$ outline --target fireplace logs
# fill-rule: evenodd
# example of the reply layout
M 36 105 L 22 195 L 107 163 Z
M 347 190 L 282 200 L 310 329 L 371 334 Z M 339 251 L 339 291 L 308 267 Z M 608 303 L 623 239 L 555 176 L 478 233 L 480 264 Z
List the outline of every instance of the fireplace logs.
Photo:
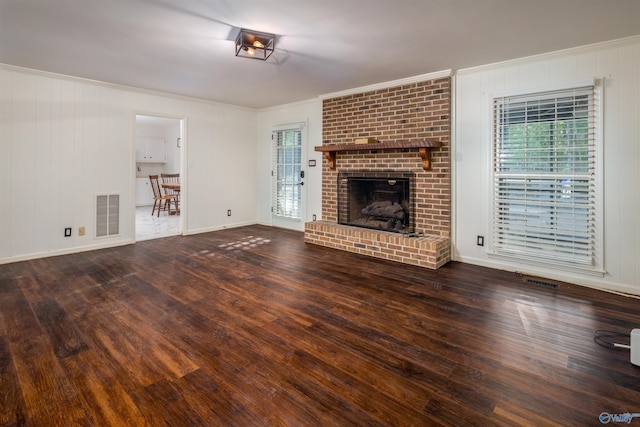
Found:
M 407 215 L 404 208 L 398 203 L 387 201 L 375 201 L 361 210 L 362 215 L 366 218 L 366 222 L 378 221 L 380 226 L 376 227 L 391 231 L 394 230 L 400 231 L 405 228 L 405 219 Z
M 370 218 L 375 217 L 385 219 L 393 219 L 401 221 L 405 219 L 406 214 L 403 207 L 399 204 L 394 202 L 388 201 L 376 201 L 365 207 L 361 212 L 365 216 Z

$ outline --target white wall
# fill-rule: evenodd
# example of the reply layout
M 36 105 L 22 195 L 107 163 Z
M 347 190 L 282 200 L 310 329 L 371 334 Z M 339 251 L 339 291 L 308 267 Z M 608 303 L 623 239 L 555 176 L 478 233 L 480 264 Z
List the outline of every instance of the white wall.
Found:
M 271 137 L 273 126 L 278 125 L 302 122 L 306 121 L 307 125 L 306 133 L 307 137 L 306 146 L 305 178 L 306 200 L 305 218 L 297 224 L 291 224 L 293 229 L 304 230 L 304 222 L 311 221 L 315 213 L 317 221 L 321 219 L 322 153 L 314 151 L 314 147 L 322 145 L 322 99 L 313 99 L 306 101 L 261 110 L 258 114 L 258 144 L 256 155 L 259 160 L 258 165 L 256 185 L 258 189 L 258 219 L 261 224 L 272 225 L 271 207 L 272 183 L 271 175 L 272 157 L 272 142 Z M 316 160 L 316 167 L 308 167 L 308 160 Z
M 0 263 L 134 242 L 135 143 L 135 113 L 185 118 L 186 173 L 183 179 L 188 189 L 183 197 L 184 221 L 187 234 L 256 222 L 257 202 L 255 144 L 257 113 L 253 110 L 126 88 L 8 66 L 0 65 L 0 201 Z M 95 195 L 115 192 L 121 195 L 120 235 L 95 240 Z M 64 227 L 73 227 L 73 237 L 63 237 Z M 78 236 L 77 228 L 86 226 L 86 236 Z M 226 209 L 233 209 L 233 216 L 227 218 Z
M 631 293 L 640 295 L 640 162 L 640 36 L 629 39 L 461 71 L 457 72 L 455 88 L 455 138 L 452 153 L 454 221 L 453 238 L 453 256 L 456 260 L 508 270 L 532 273 L 585 285 Z M 549 85 L 605 77 L 604 96 L 604 246 L 603 261 L 606 272 L 603 277 L 568 272 L 501 261 L 488 256 L 486 247 L 476 246 L 476 235 L 482 235 L 489 240 L 491 228 L 491 97 L 494 92 L 538 88 Z

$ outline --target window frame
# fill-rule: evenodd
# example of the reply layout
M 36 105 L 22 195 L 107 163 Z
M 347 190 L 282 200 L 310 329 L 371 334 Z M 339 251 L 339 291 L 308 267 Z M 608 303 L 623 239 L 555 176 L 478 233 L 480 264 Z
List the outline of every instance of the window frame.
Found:
M 603 163 L 603 136 L 602 132 L 603 88 L 602 78 L 583 81 L 571 82 L 563 84 L 505 92 L 497 92 L 489 95 L 490 109 L 490 161 L 491 183 L 489 187 L 491 211 L 489 228 L 490 236 L 487 252 L 489 257 L 496 258 L 543 267 L 550 267 L 563 270 L 600 276 L 604 275 L 603 262 L 603 195 L 602 191 Z M 542 99 L 554 92 L 567 91 L 591 86 L 593 90 L 593 130 L 594 134 L 593 173 L 593 188 L 590 194 L 593 205 L 593 235 L 592 239 L 593 251 L 590 263 L 582 264 L 567 260 L 560 259 L 552 253 L 545 255 L 520 252 L 501 248 L 496 241 L 498 206 L 498 177 L 503 176 L 498 172 L 496 155 L 498 122 L 495 107 L 496 100 L 507 98 L 538 96 Z

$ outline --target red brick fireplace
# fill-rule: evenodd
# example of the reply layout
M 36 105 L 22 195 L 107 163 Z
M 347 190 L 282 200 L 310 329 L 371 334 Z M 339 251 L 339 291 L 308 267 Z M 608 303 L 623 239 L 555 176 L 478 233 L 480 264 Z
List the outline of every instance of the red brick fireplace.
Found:
M 305 227 L 305 240 L 310 243 L 430 268 L 437 268 L 450 261 L 450 77 L 323 100 L 323 145 L 315 149 L 324 153 L 322 177 L 322 221 L 308 222 Z M 343 174 L 375 173 L 413 173 L 412 204 L 412 234 L 405 234 L 338 224 L 338 175 Z M 356 138 L 377 138 L 381 143 L 354 145 Z

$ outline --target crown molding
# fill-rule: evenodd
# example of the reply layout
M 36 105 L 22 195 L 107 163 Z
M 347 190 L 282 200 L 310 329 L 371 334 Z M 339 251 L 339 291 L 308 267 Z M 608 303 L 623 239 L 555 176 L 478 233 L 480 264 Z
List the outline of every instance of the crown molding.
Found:
M 640 35 L 636 35 L 629 37 L 601 42 L 580 46 L 523 57 L 508 60 L 456 70 L 455 75 L 462 75 L 495 68 L 499 68 L 511 65 L 516 65 L 529 62 L 532 62 L 570 55 L 574 55 L 593 52 L 603 49 L 635 44 L 640 42 Z
M 247 111 L 257 111 L 257 109 L 252 107 L 248 107 L 201 98 L 182 95 L 150 89 L 141 88 L 114 83 L 107 82 L 69 75 L 48 71 L 29 68 L 8 64 L 0 63 L 0 70 L 4 70 L 10 72 L 16 72 L 55 79 L 63 80 L 95 86 L 147 95 L 164 97 L 184 101 L 195 102 Z
M 319 99 L 327 99 L 362 93 L 367 92 L 410 84 L 448 77 L 451 77 L 453 73 L 451 69 L 419 75 L 396 80 L 374 84 L 326 94 L 319 95 Z

